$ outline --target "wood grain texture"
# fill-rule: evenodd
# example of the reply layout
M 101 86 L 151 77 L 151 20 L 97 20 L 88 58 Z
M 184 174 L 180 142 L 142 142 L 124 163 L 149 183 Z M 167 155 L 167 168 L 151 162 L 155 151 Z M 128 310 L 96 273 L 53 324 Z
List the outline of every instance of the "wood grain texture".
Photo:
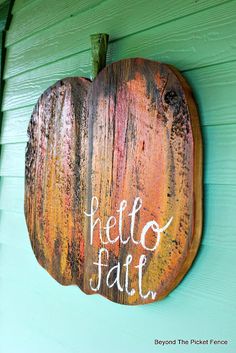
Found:
M 33 112 L 28 129 L 29 139 L 26 151 L 25 188 L 25 215 L 31 242 L 35 255 L 40 264 L 58 281 L 63 284 L 77 284 L 81 286 L 83 281 L 82 272 L 84 257 L 84 250 L 83 231 L 81 219 L 84 209 L 84 191 L 86 187 L 86 181 L 83 172 L 87 157 L 85 146 L 87 135 L 87 111 L 86 100 L 89 84 L 88 80 L 80 78 L 69 78 L 58 82 L 41 96 Z
M 17 0 L 17 2 L 16 0 L 13 8 L 13 12 L 14 14 L 17 13 L 21 12 L 22 10 L 30 4 L 34 3 L 35 4 L 37 0 Z
M 180 69 L 197 67 L 235 59 L 234 44 L 236 35 L 230 28 L 235 25 L 234 2 L 229 2 L 206 10 L 180 19 L 174 23 L 170 22 L 156 28 L 155 25 L 160 15 L 159 7 L 148 5 L 142 0 L 136 1 L 131 3 L 124 0 L 112 3 L 112 11 L 107 11 L 109 3 L 103 2 L 96 11 L 92 10 L 81 14 L 79 18 L 75 17 L 62 22 L 45 31 L 36 34 L 8 48 L 8 57 L 5 77 L 7 78 L 63 58 L 76 53 L 81 52 L 90 48 L 88 33 L 102 32 L 107 33 L 112 33 L 111 39 L 116 41 L 111 47 L 107 57 L 109 62 L 129 57 L 140 56 L 161 61 L 175 65 Z M 134 19 L 132 15 L 135 8 L 140 8 Z M 175 52 L 175 62 L 171 60 Z M 128 20 L 124 21 L 124 12 Z M 60 50 L 58 50 L 58 41 L 60 44 Z M 119 53 L 119 58 L 113 56 Z M 147 22 L 143 20 L 147 17 Z M 47 37 L 47 43 L 44 42 Z
M 2 109 L 4 110 L 2 139 L 4 143 L 11 142 L 12 138 L 16 142 L 26 141 L 26 127 L 33 107 L 42 91 L 64 76 L 81 76 L 89 77 L 91 67 L 89 63 L 89 53 L 85 53 L 76 55 L 58 62 L 50 64 L 27 73 L 22 74 L 7 80 L 5 88 L 5 95 Z M 201 68 L 195 70 L 185 71 L 184 75 L 190 83 L 197 101 L 201 114 L 201 125 L 231 124 L 235 123 L 236 104 L 234 98 L 234 88 L 236 84 L 236 61 L 233 62 Z M 20 133 L 24 136 L 23 140 L 14 135 Z M 13 123 L 17 123 L 17 129 L 12 128 Z M 25 119 L 21 124 L 17 122 L 23 119 Z M 28 108 L 18 108 L 30 105 Z M 78 62 L 81 63 L 78 69 Z
M 85 11 L 95 7 L 105 0 L 80 0 L 79 2 L 72 0 L 59 1 L 51 0 L 47 0 L 46 5 L 44 1 L 38 0 L 33 1 L 31 0 L 25 0 L 26 6 L 25 6 L 19 10 L 19 5 L 14 8 L 14 19 L 11 26 L 7 36 L 7 46 L 12 45 L 17 42 L 27 37 L 31 36 L 39 31 L 45 30 L 57 23 L 61 22 L 66 19 L 71 18 Z M 34 12 L 34 16 L 32 16 L 32 12 Z
M 234 217 L 236 210 L 236 205 L 235 201 L 236 195 L 236 185 L 210 185 L 208 184 L 204 186 L 204 212 L 205 218 L 203 236 L 201 243 L 213 248 L 228 249 L 236 249 L 236 239 L 235 235 L 236 231 L 236 218 Z M 1 221 L 0 225 L 1 233 L 1 239 L 10 246 L 23 247 L 29 243 L 25 224 L 23 204 L 24 204 L 24 178 L 1 177 L 2 181 L 0 199 Z M 223 208 L 227 203 L 227 213 L 222 212 Z M 14 222 L 10 221 L 14 218 Z M 19 230 L 15 233 L 15 229 Z
M 124 245 L 120 233 L 120 240 L 108 245 L 102 244 L 99 227 L 93 229 L 94 245 L 92 249 L 89 243 L 85 249 L 85 257 L 95 260 L 100 247 L 108 248 L 109 254 L 108 262 L 110 266 L 125 261 L 126 256 L 131 255 L 136 266 L 141 255 L 147 256 L 147 263 L 143 279 L 146 294 L 151 287 L 156 293 L 158 300 L 166 296 L 180 281 L 189 267 L 195 255 L 200 241 L 202 220 L 201 211 L 201 167 L 202 162 L 201 139 L 197 113 L 188 87 L 180 75 L 163 64 L 141 59 L 127 59 L 110 65 L 101 72 L 91 86 L 89 111 L 90 171 L 92 176 L 88 198 L 97 197 L 98 201 L 96 216 L 104 222 L 112 215 L 116 215 L 122 200 L 127 201 L 127 207 L 124 211 L 123 240 L 132 239 L 132 228 L 128 216 L 132 211 L 134 200 L 140 197 L 140 210 L 135 221 L 135 237 Z M 135 289 L 135 295 L 129 296 L 113 287 L 108 289 L 104 281 L 99 292 L 111 300 L 127 304 L 141 304 L 143 299 L 139 297 L 137 269 L 131 267 L 129 275 L 131 287 Z M 159 247 L 155 248 L 157 233 L 150 231 L 145 249 L 139 240 L 145 226 L 150 220 L 156 220 L 160 227 L 164 226 L 173 215 L 173 220 L 166 233 L 162 236 Z M 86 284 L 94 271 L 94 267 L 91 263 L 86 268 Z M 125 272 L 122 267 L 120 280 L 124 288 Z M 111 232 L 113 242 L 117 232 L 117 225 Z M 149 296 L 144 302 L 154 301 Z M 155 249 L 152 253 L 149 249 Z
M 98 293 L 113 301 L 124 304 L 142 304 L 162 299 L 178 284 L 191 265 L 200 242 L 202 223 L 202 157 L 201 136 L 197 112 L 189 87 L 177 70 L 166 65 L 142 59 L 128 59 L 110 65 L 101 71 L 88 90 L 88 114 L 80 108 L 83 100 L 87 105 L 86 90 L 80 95 L 81 86 L 74 94 L 75 86 L 70 86 L 69 104 L 62 93 L 63 103 L 54 90 L 57 85 L 47 90 L 36 105 L 29 127 L 29 141 L 26 154 L 26 175 L 25 214 L 33 249 L 40 264 L 62 284 L 76 284 L 88 294 Z M 102 251 L 107 253 L 107 263 L 104 272 L 107 279 L 102 281 L 95 267 L 98 254 Z M 78 136 L 71 127 L 77 118 L 73 114 L 78 114 Z M 71 109 L 76 103 L 76 99 L 80 102 L 77 112 L 71 113 Z M 120 278 L 114 279 L 115 274 L 116 266 L 120 266 Z M 70 133 L 63 138 L 65 123 Z M 109 237 L 109 232 L 104 233 L 104 227 L 113 228 Z M 97 221 L 91 221 L 94 207 Z M 119 226 L 115 218 L 120 211 Z M 134 262 L 128 272 L 129 259 Z M 65 225 L 63 220 L 73 217 Z M 128 279 L 133 290 L 128 289 Z M 146 264 L 142 279 L 142 267 Z M 126 220 L 122 224 L 122 214 Z M 73 265 L 77 270 L 72 273 Z M 112 216 L 112 222 L 106 220 Z M 71 242 L 74 248 L 70 252 Z M 114 284 L 109 283 L 113 277 Z M 93 204 L 96 197 L 97 203 Z
M 1 177 L 0 210 L 1 237 L 9 244 L 0 248 L 0 271 L 1 293 L 0 310 L 1 350 L 5 353 L 19 352 L 30 353 L 35 352 L 36 347 L 39 352 L 49 353 L 53 352 L 62 353 L 97 352 L 99 343 L 106 332 L 106 338 L 102 345 L 103 353 L 110 353 L 113 346 L 113 353 L 130 351 L 155 353 L 158 347 L 151 343 L 157 334 L 161 337 L 168 338 L 173 331 L 177 337 L 227 337 L 231 342 L 235 342 L 235 289 L 235 250 L 236 194 L 235 186 L 227 185 L 205 185 L 204 212 L 205 225 L 202 244 L 210 245 L 202 249 L 183 283 L 162 302 L 140 308 L 115 305 L 99 296 L 87 297 L 74 286 L 66 287 L 58 285 L 37 263 L 32 253 L 26 256 L 26 252 L 30 246 L 23 219 L 23 178 Z M 173 37 L 170 33 L 177 31 L 179 21 L 183 22 L 179 17 L 185 9 L 186 1 L 182 1 L 174 14 L 169 25 L 158 26 L 148 33 L 149 21 L 143 18 L 146 24 L 143 28 L 147 35 L 138 34 L 121 38 L 113 43 L 109 56 L 109 62 L 135 55 L 168 62 L 182 69 L 195 67 L 199 64 L 208 65 L 205 69 L 194 70 L 184 73 L 192 86 L 200 111 L 200 117 L 203 124 L 221 124 L 222 138 L 227 144 L 227 133 L 224 124 L 234 124 L 236 113 L 234 93 L 235 84 L 230 77 L 234 77 L 236 69 L 223 62 L 235 59 L 235 51 L 234 40 L 223 43 L 218 39 L 217 35 L 223 21 L 234 36 L 236 25 L 225 16 L 222 22 L 215 17 L 215 27 L 206 24 L 211 17 L 210 11 L 205 18 L 205 26 L 201 21 L 201 16 L 187 16 L 184 22 L 191 25 L 179 36 Z M 90 76 L 89 51 L 73 55 L 69 49 L 60 60 L 25 73 L 24 79 L 29 83 L 26 95 L 16 103 L 21 110 L 32 93 L 30 110 L 20 113 L 8 106 L 6 113 L 4 143 L 26 141 L 26 129 L 34 105 L 41 92 L 60 78 L 72 76 Z M 226 181 L 232 170 L 224 167 L 224 161 L 233 154 L 233 141 L 229 141 L 228 151 L 209 149 L 213 155 L 207 157 L 210 162 L 219 152 Z M 159 7 L 153 25 L 173 11 L 168 2 L 158 0 L 153 7 Z M 35 9 L 40 2 L 47 6 L 48 0 L 17 0 L 14 9 L 23 2 L 30 2 L 35 17 Z M 205 134 L 204 143 L 215 145 L 216 141 L 213 134 Z M 11 97 L 11 104 L 14 105 L 13 94 L 14 84 L 5 93 L 5 98 Z M 14 25 L 18 31 L 22 30 L 20 10 Z M 161 26 L 168 42 L 163 48 L 164 40 L 158 41 Z M 79 34 L 71 43 L 77 53 L 79 49 Z M 22 171 L 24 162 L 23 156 L 18 156 L 17 169 Z M 15 159 L 7 153 L 6 159 L 12 159 L 11 171 L 16 174 L 14 167 Z M 140 8 L 139 5 L 133 7 L 132 19 L 135 19 Z M 106 13 L 112 11 L 113 1 L 107 1 Z M 192 1 L 194 10 L 198 11 L 201 1 Z M 232 345 L 224 346 L 224 353 L 232 353 Z M 221 16 L 229 10 L 224 3 L 221 7 Z M 179 353 L 179 346 L 172 346 L 171 353 Z M 214 353 L 222 353 L 222 347 L 214 347 Z M 89 27 L 83 36 L 88 39 L 91 33 Z M 216 171 L 212 181 L 216 183 L 219 179 Z M 31 19 L 24 16 L 24 23 L 32 23 Z M 50 23 L 58 15 L 52 12 Z M 121 11 L 121 18 L 126 20 L 126 13 Z M 232 17 L 236 13 L 232 0 Z M 61 44 L 55 31 L 55 42 Z M 21 227 L 17 220 L 18 216 L 22 218 Z M 219 69 L 223 73 L 217 81 Z M 46 14 L 41 13 L 42 24 Z M 35 30 L 29 26 L 28 34 Z M 211 66 L 216 61 L 223 64 Z M 113 23 L 108 30 L 112 34 Z M 213 165 L 208 163 L 209 173 Z M 43 33 L 46 42 L 47 31 Z M 19 247 L 24 247 L 23 251 L 19 251 Z M 89 12 L 86 20 L 90 21 Z M 144 1 L 148 8 L 149 3 Z
M 2 124 L 2 130 L 0 138 L 0 144 L 8 143 L 12 143 L 25 142 L 28 140 L 27 133 L 27 129 L 30 117 L 33 110 L 34 105 L 30 105 L 32 106 L 29 106 L 10 111 L 4 112 L 3 111 Z
M 18 14 L 17 7 L 14 10 L 15 16 L 11 28 L 8 33 L 7 40 L 7 47 L 29 36 L 33 35 L 39 31 L 46 30 L 50 27 L 60 22 L 64 21 L 68 22 L 68 18 L 75 17 L 72 23 L 76 22 L 82 24 L 85 17 L 91 14 L 82 15 L 82 19 L 80 14 L 95 7 L 97 12 L 100 13 L 99 5 L 105 0 L 90 0 L 89 2 L 85 0 L 78 2 L 70 0 L 56 2 L 55 0 L 48 0 L 46 4 L 40 0 L 32 2 L 28 6 L 24 7 Z M 155 6 L 156 2 L 152 0 L 149 2 L 149 6 L 144 7 L 144 1 L 142 7 L 138 11 L 138 16 L 142 17 L 142 11 L 146 11 L 143 15 L 143 21 L 138 23 L 143 28 L 150 27 L 154 24 L 159 25 L 184 16 L 206 9 L 211 6 L 220 4 L 226 1 L 218 0 L 211 0 L 207 2 L 200 0 L 197 5 L 190 0 L 185 0 L 184 7 L 181 0 L 169 0 L 169 9 L 167 11 L 164 5 L 166 1 L 162 0 L 158 0 L 158 6 Z M 121 7 L 115 10 L 117 17 L 122 15 L 120 14 L 123 5 L 122 1 L 119 0 L 115 2 Z M 129 8 L 136 8 L 142 2 L 129 1 Z M 104 4 L 103 7 L 108 7 L 108 4 Z M 32 11 L 34 11 L 34 16 L 32 17 Z M 113 6 L 110 2 L 109 6 Z M 113 10 L 112 16 L 114 16 L 114 12 Z
M 201 129 L 205 143 L 204 150 L 204 184 L 211 184 L 236 185 L 236 141 L 235 137 L 236 133 L 236 124 L 227 125 L 203 126 Z M 12 143 L 2 145 L 2 157 L 0 163 L 0 175 L 6 176 L 24 177 L 24 165 L 21 160 L 24 160 L 25 148 L 25 143 Z M 18 134 L 10 135 L 10 142 L 22 132 L 22 140 L 24 135 L 23 126 L 27 130 L 28 119 L 25 118 L 23 123 L 20 119 L 22 129 L 18 130 Z M 9 133 L 13 123 L 11 120 L 9 122 Z M 28 138 L 24 136 L 24 141 Z M 28 118 L 30 115 L 29 111 Z

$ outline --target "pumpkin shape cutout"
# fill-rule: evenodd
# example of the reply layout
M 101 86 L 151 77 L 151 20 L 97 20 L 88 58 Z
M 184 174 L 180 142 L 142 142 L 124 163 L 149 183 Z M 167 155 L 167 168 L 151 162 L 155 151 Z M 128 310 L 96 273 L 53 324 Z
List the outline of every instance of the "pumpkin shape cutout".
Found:
M 133 305 L 150 303 L 162 299 L 176 287 L 190 267 L 196 255 L 201 236 L 202 222 L 202 143 L 198 115 L 190 88 L 176 69 L 161 63 L 143 59 L 125 59 L 105 67 L 92 82 L 83 78 L 67 78 L 58 82 L 43 93 L 36 105 L 28 128 L 29 140 L 26 153 L 25 214 L 32 247 L 38 262 L 59 282 L 65 285 L 76 284 L 87 294 L 99 294 L 117 303 Z

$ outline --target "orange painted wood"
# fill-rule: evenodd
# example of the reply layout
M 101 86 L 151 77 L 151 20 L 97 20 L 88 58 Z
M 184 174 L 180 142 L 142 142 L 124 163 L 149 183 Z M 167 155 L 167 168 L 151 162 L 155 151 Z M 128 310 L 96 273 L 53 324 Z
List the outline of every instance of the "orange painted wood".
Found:
M 91 85 L 86 79 L 66 79 L 44 93 L 34 111 L 29 128 L 29 142 L 26 161 L 26 177 L 25 212 L 30 236 L 35 255 L 42 266 L 62 284 L 77 284 L 87 294 L 100 294 L 113 301 L 124 304 L 143 304 L 162 299 L 179 283 L 190 267 L 195 256 L 200 242 L 202 223 L 202 143 L 197 111 L 190 88 L 177 70 L 164 64 L 142 59 L 126 59 L 110 65 L 103 69 Z M 61 88 L 63 92 L 61 99 L 60 92 Z
M 26 151 L 25 186 L 25 214 L 31 242 L 36 257 L 40 264 L 59 282 L 64 285 L 73 284 L 81 285 L 83 281 L 84 245 L 83 228 L 82 230 L 84 208 L 86 203 L 84 194 L 86 183 L 86 177 L 83 173 L 87 164 L 87 154 L 85 149 L 87 136 L 87 110 L 86 99 L 90 81 L 80 78 L 68 78 L 58 82 L 43 93 L 34 109 L 28 129 L 29 140 Z

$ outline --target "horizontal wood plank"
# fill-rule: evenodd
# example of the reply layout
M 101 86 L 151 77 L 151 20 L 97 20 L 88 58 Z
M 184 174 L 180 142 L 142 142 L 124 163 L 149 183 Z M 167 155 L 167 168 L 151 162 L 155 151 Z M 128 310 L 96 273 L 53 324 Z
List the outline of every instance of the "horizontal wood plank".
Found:
M 19 41 L 26 37 L 32 36 L 36 32 L 44 30 L 59 22 L 61 22 L 65 19 L 74 17 L 77 13 L 81 13 L 89 9 L 93 8 L 103 2 L 105 0 L 82 0 L 78 1 L 70 0 L 63 1 L 47 0 L 47 2 L 40 0 L 36 0 L 32 1 L 28 1 L 28 6 L 23 7 L 19 13 L 15 7 L 14 11 L 14 16 L 9 30 L 7 36 L 6 46 L 10 46 L 14 43 Z M 27 4 L 27 1 L 24 2 Z M 34 16 L 31 14 L 34 13 Z
M 109 2 L 105 1 L 94 10 L 89 10 L 79 15 L 66 20 L 46 30 L 38 33 L 9 47 L 7 53 L 7 63 L 5 73 L 5 78 L 18 74 L 91 48 L 88 33 L 101 32 L 111 33 L 111 43 L 109 53 L 109 60 L 138 56 L 162 61 L 173 64 L 184 70 L 227 61 L 235 59 L 235 48 L 236 33 L 230 29 L 236 26 L 235 1 L 228 2 L 189 16 L 184 17 L 174 22 L 169 22 L 161 26 L 151 27 L 156 25 L 159 8 L 140 0 L 131 3 L 124 0 L 118 0 L 112 8 L 108 7 Z M 134 6 L 139 9 L 133 17 Z M 171 10 L 168 5 L 166 11 Z M 145 30 L 148 26 L 150 29 Z
M 234 97 L 235 96 L 236 78 L 236 61 L 225 63 L 219 65 L 215 65 L 199 69 L 182 72 L 192 88 L 199 110 L 201 122 L 202 125 L 231 124 L 236 123 L 236 101 Z
M 218 247 L 222 249 L 236 249 L 236 236 L 235 238 L 236 230 L 235 211 L 236 205 L 235 201 L 236 193 L 236 187 L 228 185 L 204 185 L 204 222 L 202 244 L 210 246 Z
M 24 131 L 20 131 L 26 127 L 34 105 L 45 89 L 61 78 L 68 76 L 76 76 L 89 77 L 90 72 L 89 53 L 87 52 L 48 65 L 9 79 L 6 81 L 3 108 L 5 112 L 3 116 L 3 120 L 2 143 L 11 142 L 12 138 L 16 142 L 25 141 L 26 136 Z M 234 98 L 234 88 L 236 84 L 236 61 L 188 71 L 183 73 L 191 86 L 197 103 L 199 108 L 199 112 L 202 125 L 229 124 L 235 122 L 236 112 L 236 102 Z M 15 122 L 20 130 L 13 127 Z M 26 108 L 18 109 L 25 106 L 31 106 Z M 80 61 L 80 66 L 77 65 Z M 14 138 L 14 133 L 17 134 Z
M 216 126 L 212 126 L 206 127 L 202 129 L 203 134 L 204 148 L 204 158 L 205 176 L 204 181 L 205 183 L 230 184 L 236 184 L 236 138 L 235 140 L 236 132 L 236 125 L 220 125 Z
M 0 140 L 0 143 L 11 143 L 26 142 L 28 138 L 27 135 L 27 129 L 30 117 L 32 113 L 33 109 L 33 105 L 22 108 L 10 111 L 5 112 L 3 115 L 2 124 L 2 128 Z
M 17 14 L 16 13 L 21 11 L 27 6 L 30 4 L 34 3 L 38 0 L 16 0 L 14 3 L 13 10 L 13 14 Z
M 84 52 L 75 57 L 70 57 L 65 59 L 36 69 L 10 79 L 6 79 L 4 92 L 2 109 L 3 111 L 22 107 L 35 104 L 42 93 L 46 89 L 57 81 L 65 77 L 79 76 L 84 77 L 89 77 L 91 72 L 90 52 Z
M 0 218 L 1 216 L 0 229 L 1 236 L 0 239 L 0 243 L 2 244 L 6 244 L 17 248 L 26 249 L 29 247 L 29 240 L 27 228 L 24 215 L 21 213 L 14 213 L 6 211 L 1 211 Z
M 236 133 L 236 124 L 232 125 L 206 126 L 202 128 L 203 135 L 204 157 L 204 183 L 211 184 L 229 184 L 236 185 L 236 141 L 235 137 Z M 25 143 L 17 143 L 15 144 L 4 144 L 2 147 L 2 154 L 0 166 L 0 175 L 5 176 L 9 176 L 24 177 Z
M 0 210 L 6 210 L 14 212 L 23 213 L 24 211 L 24 178 L 3 177 L 1 178 L 0 191 Z
M 91 0 L 88 2 L 87 0 L 79 1 L 69 0 L 63 1 L 47 0 L 47 2 L 40 0 L 29 2 L 29 6 L 24 7 L 18 14 L 15 8 L 14 11 L 14 18 L 7 36 L 7 40 L 6 45 L 9 46 L 25 38 L 34 34 L 39 31 L 46 30 L 53 25 L 66 19 L 76 16 L 78 23 L 80 23 L 80 14 L 101 4 L 105 0 Z M 149 6 L 142 7 L 139 15 L 139 10 L 138 5 L 147 4 L 144 0 L 137 4 L 137 1 L 132 0 L 128 2 L 132 6 L 136 16 L 142 15 L 141 10 L 146 10 L 143 15 L 144 19 L 140 26 L 139 30 L 156 25 L 156 26 L 175 19 L 197 12 L 201 11 L 215 5 L 221 4 L 223 0 L 211 0 L 207 1 L 201 0 L 197 2 L 193 2 L 192 0 L 185 0 L 184 7 L 182 0 L 168 0 L 168 8 L 165 0 L 159 0 L 157 5 L 156 1 L 149 1 Z M 112 0 L 121 6 L 120 0 Z M 111 1 L 105 6 L 113 7 Z M 35 16 L 31 16 L 33 12 Z M 133 21 L 131 17 L 129 21 Z

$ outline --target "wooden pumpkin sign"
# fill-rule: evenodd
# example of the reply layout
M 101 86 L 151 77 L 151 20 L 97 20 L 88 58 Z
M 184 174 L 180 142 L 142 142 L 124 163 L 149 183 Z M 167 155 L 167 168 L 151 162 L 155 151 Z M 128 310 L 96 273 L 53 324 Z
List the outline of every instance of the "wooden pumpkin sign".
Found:
M 197 111 L 188 85 L 177 70 L 165 64 L 143 59 L 125 59 L 105 67 L 92 82 L 83 78 L 67 78 L 58 82 L 43 93 L 34 109 L 28 129 L 29 137 L 26 154 L 25 212 L 32 248 L 39 263 L 59 282 L 64 285 L 77 284 L 86 294 L 100 294 L 115 302 L 125 304 L 145 304 L 162 299 L 179 283 L 190 267 L 195 256 L 200 242 L 202 221 L 202 143 Z

